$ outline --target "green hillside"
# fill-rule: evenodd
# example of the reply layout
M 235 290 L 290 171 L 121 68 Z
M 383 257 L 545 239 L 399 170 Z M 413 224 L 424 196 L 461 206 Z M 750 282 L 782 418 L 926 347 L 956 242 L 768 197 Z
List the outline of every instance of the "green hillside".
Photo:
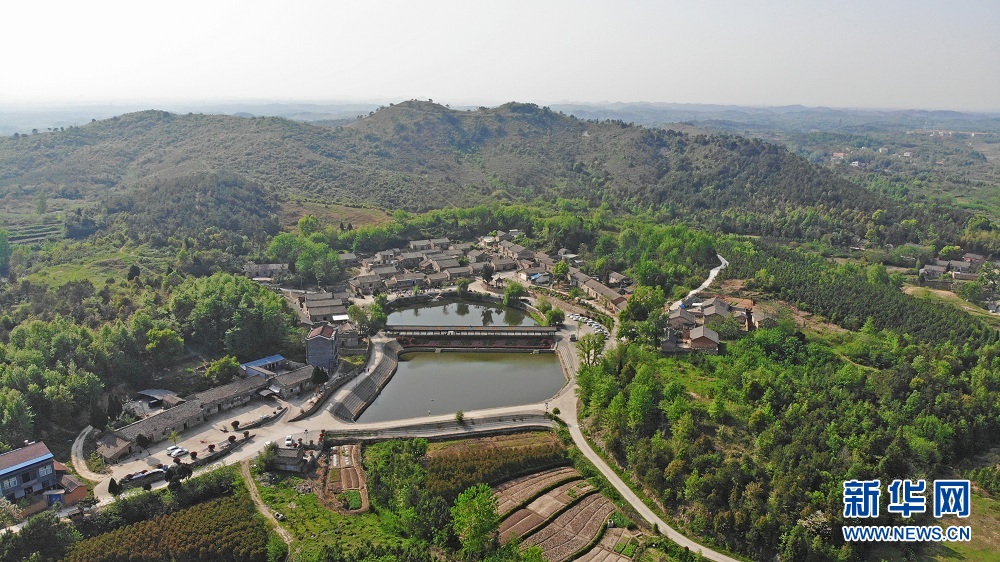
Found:
M 10 198 L 33 196 L 40 191 L 51 197 L 78 198 L 87 201 L 121 201 L 118 196 L 188 181 L 203 182 L 206 174 L 230 174 L 258 187 L 279 205 L 305 201 L 348 204 L 414 211 L 500 201 L 552 201 L 569 197 L 633 212 L 651 212 L 663 219 L 678 218 L 721 230 L 786 238 L 821 239 L 844 245 L 865 236 L 878 242 L 899 243 L 935 236 L 953 238 L 968 218 L 957 210 L 897 202 L 846 181 L 777 146 L 760 140 L 645 128 L 618 121 L 585 121 L 530 104 L 513 103 L 471 111 L 452 110 L 430 102 L 412 101 L 384 108 L 347 125 L 326 127 L 279 118 L 200 115 L 145 111 L 57 131 L 0 139 L 0 195 Z M 907 218 L 918 219 L 917 227 L 899 224 Z M 883 208 L 876 222 L 871 215 Z

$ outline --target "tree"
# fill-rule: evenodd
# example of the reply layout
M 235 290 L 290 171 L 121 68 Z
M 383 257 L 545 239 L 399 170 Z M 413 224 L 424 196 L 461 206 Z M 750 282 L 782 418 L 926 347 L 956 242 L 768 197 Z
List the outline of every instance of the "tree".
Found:
M 312 234 L 320 230 L 319 220 L 314 215 L 306 214 L 298 220 L 297 226 L 300 232 L 303 236 L 308 237 Z
M 4 497 L 0 499 L 0 527 L 6 527 L 15 523 L 21 519 L 22 515 L 21 509 L 15 504 Z
M 235 379 L 240 374 L 240 365 L 237 359 L 233 356 L 226 356 L 212 362 L 206 369 L 205 374 L 206 377 L 217 384 L 225 384 Z
M 503 303 L 508 306 L 522 297 L 526 296 L 528 293 L 527 289 L 521 284 L 517 282 L 510 282 L 505 289 L 503 299 Z
M 462 424 L 464 421 L 464 411 L 460 410 L 456 412 L 455 417 L 457 423 Z
M 487 262 L 483 266 L 481 275 L 484 282 L 488 285 L 490 284 L 495 274 L 495 269 L 492 264 Z
M 456 283 L 457 290 L 459 294 L 464 296 L 468 291 L 469 286 L 472 282 L 466 278 L 460 278 Z
M 949 245 L 942 248 L 939 254 L 941 259 L 948 260 L 957 260 L 961 258 L 963 254 L 962 248 L 954 245 Z
M 168 440 L 170 441 L 176 446 L 177 444 L 181 438 L 180 434 L 176 430 L 172 430 L 170 434 L 168 436 Z
M 325 383 L 329 380 L 329 376 L 327 372 L 323 369 L 315 365 L 311 377 L 311 382 L 317 386 Z
M 462 546 L 462 554 L 466 560 L 482 560 L 497 548 L 500 518 L 497 511 L 497 501 L 489 485 L 481 483 L 467 489 L 458 496 L 451 510 L 454 530 Z
M 140 268 L 134 264 L 129 267 L 127 274 L 127 280 L 132 281 L 140 276 Z
M 184 342 L 180 335 L 175 331 L 169 328 L 155 328 L 150 330 L 146 333 L 147 343 L 145 350 L 153 364 L 159 366 L 165 365 L 181 354 L 184 348 Z
M 564 261 L 560 261 L 553 265 L 552 270 L 552 274 L 554 278 L 559 280 L 564 281 L 568 280 L 569 272 L 569 266 L 568 262 Z
M 7 275 L 9 268 L 9 260 L 13 250 L 9 240 L 9 232 L 1 228 L 0 229 L 0 276 Z
M 109 481 L 109 485 L 108 489 L 110 493 L 114 496 L 119 495 L 123 491 L 120 484 L 112 477 Z
M 565 319 L 565 313 L 562 309 L 553 307 L 545 314 L 545 321 L 547 326 L 555 326 L 562 323 Z
M 599 361 L 604 349 L 605 340 L 603 334 L 597 333 L 591 333 L 581 336 L 577 342 L 577 347 L 581 360 L 585 366 L 593 366 Z

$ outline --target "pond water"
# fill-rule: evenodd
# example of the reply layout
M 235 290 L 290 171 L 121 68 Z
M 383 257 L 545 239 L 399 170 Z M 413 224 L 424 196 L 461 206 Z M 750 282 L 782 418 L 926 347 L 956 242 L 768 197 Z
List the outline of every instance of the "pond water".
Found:
M 438 353 L 416 352 L 402 356 L 396 373 L 372 405 L 359 416 L 358 422 L 377 422 L 432 415 L 437 415 L 488 408 L 538 403 L 554 396 L 565 382 L 558 359 L 555 354 L 484 353 Z
M 494 305 L 456 301 L 444 301 L 440 303 L 424 304 L 402 308 L 393 312 L 388 315 L 388 325 L 458 326 L 537 326 L 536 322 L 524 312 L 498 304 Z

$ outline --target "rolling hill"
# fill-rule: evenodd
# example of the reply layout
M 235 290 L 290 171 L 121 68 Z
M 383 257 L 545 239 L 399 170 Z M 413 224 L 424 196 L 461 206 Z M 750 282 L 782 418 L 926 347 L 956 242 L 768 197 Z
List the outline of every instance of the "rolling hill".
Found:
M 411 101 L 380 109 L 346 125 L 325 126 L 272 117 L 244 117 L 143 111 L 63 130 L 0 139 L 0 194 L 9 198 L 38 193 L 104 201 L 161 186 L 218 173 L 235 175 L 259 187 L 278 204 L 294 200 L 352 204 L 413 211 L 490 202 L 583 199 L 619 210 L 654 213 L 663 219 L 679 218 L 728 231 L 792 238 L 816 239 L 828 234 L 844 244 L 871 231 L 873 213 L 883 208 L 878 225 L 887 242 L 919 239 L 924 233 L 898 226 L 907 217 L 945 237 L 955 234 L 967 217 L 954 209 L 901 204 L 847 182 L 776 145 L 754 139 L 644 128 L 619 121 L 585 121 L 530 104 L 510 103 L 494 108 L 458 111 L 429 102 Z

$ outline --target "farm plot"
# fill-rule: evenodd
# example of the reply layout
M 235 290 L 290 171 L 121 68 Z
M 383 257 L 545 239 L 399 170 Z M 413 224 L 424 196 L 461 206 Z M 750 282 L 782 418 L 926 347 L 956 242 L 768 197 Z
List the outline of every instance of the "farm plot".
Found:
M 580 473 L 573 467 L 561 467 L 514 479 L 499 485 L 495 491 L 498 503 L 498 512 L 501 517 L 505 517 L 520 506 L 543 491 L 562 482 L 580 478 Z
M 621 528 L 611 528 L 606 531 L 599 544 L 576 560 L 583 562 L 626 562 L 632 559 L 623 552 L 631 543 L 634 549 L 635 542 L 631 533 L 625 529 Z
M 500 530 L 501 542 L 507 542 L 514 538 L 528 535 L 557 514 L 591 492 L 595 491 L 594 487 L 584 480 L 575 480 L 561 485 L 543 494 L 529 503 L 525 508 L 516 511 L 509 517 L 501 523 Z
M 527 537 L 522 544 L 526 546 L 537 545 L 541 547 L 545 559 L 551 562 L 564 562 L 593 541 L 601 531 L 608 517 L 616 508 L 608 499 L 600 495 L 591 494 L 560 515 L 539 531 Z

